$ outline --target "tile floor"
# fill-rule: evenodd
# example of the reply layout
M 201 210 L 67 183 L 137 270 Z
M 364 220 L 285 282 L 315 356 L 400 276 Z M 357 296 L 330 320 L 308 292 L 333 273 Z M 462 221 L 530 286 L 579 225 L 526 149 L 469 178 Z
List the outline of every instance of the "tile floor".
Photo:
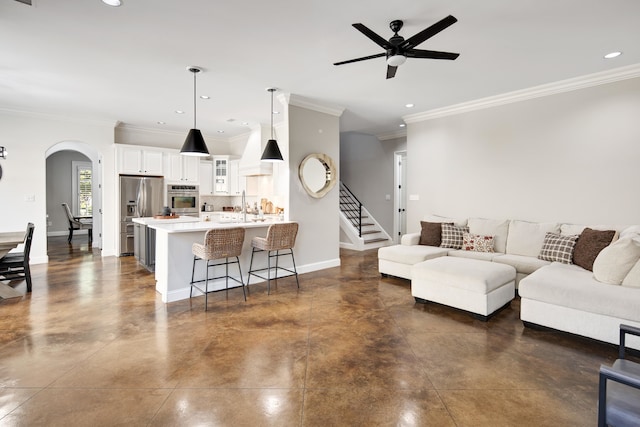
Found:
M 89 252 L 80 235 L 69 247 L 64 237 L 49 239 L 50 264 L 33 266 L 34 290 L 30 296 L 0 302 L 0 426 L 204 425 L 221 426 L 583 426 L 596 425 L 598 365 L 611 363 L 616 357 L 615 347 L 560 333 L 525 329 L 518 318 L 519 301 L 484 324 L 465 313 L 441 306 L 416 304 L 411 297 L 409 281 L 378 276 L 376 250 L 366 252 L 342 251 L 342 267 L 301 275 L 299 291 L 293 278 L 282 279 L 267 297 L 265 284 L 253 285 L 245 303 L 240 289 L 210 295 L 208 313 L 203 310 L 204 297 L 164 305 L 155 291 L 153 275 L 138 267 L 133 257 L 101 259 L 98 251 Z M 15 289 L 24 290 L 24 283 L 18 283 Z

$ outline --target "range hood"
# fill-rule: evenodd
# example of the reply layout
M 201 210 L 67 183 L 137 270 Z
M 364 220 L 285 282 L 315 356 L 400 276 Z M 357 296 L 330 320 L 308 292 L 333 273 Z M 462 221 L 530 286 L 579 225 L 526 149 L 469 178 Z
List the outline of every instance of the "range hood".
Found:
M 267 126 L 260 126 L 260 128 L 251 132 L 239 164 L 239 173 L 243 176 L 249 176 L 272 175 L 273 171 L 273 163 L 269 162 L 262 162 L 261 159 L 263 148 L 270 136 L 270 128 Z

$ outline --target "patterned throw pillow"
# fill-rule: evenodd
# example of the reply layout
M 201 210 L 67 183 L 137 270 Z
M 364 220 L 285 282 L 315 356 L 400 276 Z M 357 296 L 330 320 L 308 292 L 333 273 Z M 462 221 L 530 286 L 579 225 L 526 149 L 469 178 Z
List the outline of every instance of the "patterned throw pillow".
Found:
M 494 252 L 494 236 L 485 236 L 472 234 L 468 233 L 463 233 L 463 241 L 462 250 L 478 252 Z
M 571 264 L 575 245 L 579 235 L 575 235 L 567 236 L 559 234 L 547 232 L 545 236 L 542 248 L 538 257 L 539 259 L 552 262 L 558 262 L 566 264 Z
M 461 249 L 463 242 L 463 234 L 470 232 L 468 227 L 457 226 L 445 223 L 442 223 L 442 235 L 440 247 L 445 248 L 457 249 Z

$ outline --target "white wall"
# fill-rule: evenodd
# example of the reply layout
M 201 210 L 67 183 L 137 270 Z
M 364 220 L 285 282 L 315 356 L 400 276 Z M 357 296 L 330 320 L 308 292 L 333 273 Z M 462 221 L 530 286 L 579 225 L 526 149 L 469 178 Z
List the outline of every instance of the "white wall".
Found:
M 513 218 L 536 221 L 552 221 L 588 224 L 640 224 L 640 199 L 638 195 L 640 147 L 640 78 L 617 82 L 471 112 L 409 124 L 407 141 L 408 161 L 408 194 L 419 196 L 419 201 L 408 201 L 408 231 L 418 231 L 420 219 L 427 213 L 466 217 Z
M 89 158 L 80 153 L 73 151 L 64 150 L 50 155 L 46 160 L 46 175 L 47 211 L 48 219 L 51 224 L 47 230 L 50 235 L 64 235 L 68 233 L 68 220 L 60 203 L 68 203 L 69 207 L 72 208 L 73 189 L 72 187 L 73 175 L 72 162 L 76 161 L 85 162 L 90 162 Z
M 394 152 L 406 150 L 406 137 L 381 141 L 376 137 L 372 135 L 354 132 L 345 132 L 340 135 L 340 159 L 341 179 L 363 204 L 389 235 L 393 235 L 394 219 Z M 390 199 L 386 200 L 388 194 Z
M 324 198 L 317 199 L 307 195 L 298 177 L 298 166 L 307 155 L 314 153 L 322 153 L 331 157 L 336 165 L 339 164 L 340 155 L 339 148 L 339 117 L 329 114 L 295 106 L 288 105 L 288 153 L 283 155 L 289 167 L 289 204 L 287 218 L 299 222 L 299 231 L 295 248 L 296 264 L 304 267 L 305 272 L 340 265 L 339 254 L 339 189 L 337 184 Z M 282 131 L 277 136 L 281 138 Z
M 116 226 L 109 211 L 115 204 L 115 182 L 113 173 L 115 169 L 113 143 L 113 124 L 106 123 L 65 120 L 42 115 L 16 113 L 8 111 L 0 111 L 0 146 L 6 146 L 9 152 L 9 159 L 1 160 L 4 173 L 0 185 L 0 199 L 2 206 L 0 217 L 0 231 L 12 231 L 25 230 L 27 222 L 33 222 L 35 226 L 31 257 L 32 263 L 47 262 L 46 231 L 47 194 L 46 189 L 46 151 L 58 142 L 71 141 L 89 144 L 97 150 L 102 157 L 102 178 L 104 203 L 102 252 L 103 256 L 115 255 L 115 244 Z

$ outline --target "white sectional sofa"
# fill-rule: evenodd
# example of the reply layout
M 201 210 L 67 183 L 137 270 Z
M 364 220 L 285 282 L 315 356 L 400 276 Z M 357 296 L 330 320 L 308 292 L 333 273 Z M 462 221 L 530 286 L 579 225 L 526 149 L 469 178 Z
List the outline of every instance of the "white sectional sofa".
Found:
M 459 219 L 430 215 L 423 218 L 426 223 L 444 223 L 467 227 L 470 235 L 493 237 L 494 252 L 481 252 L 420 244 L 421 233 L 404 234 L 399 245 L 380 248 L 378 252 L 380 274 L 405 278 L 411 280 L 415 265 L 440 257 L 462 257 L 510 265 L 516 269 L 516 287 L 521 298 L 521 318 L 526 326 L 542 326 L 576 334 L 618 345 L 619 323 L 640 327 L 640 226 L 624 227 L 588 226 L 554 223 L 537 223 L 515 220 L 497 220 L 477 218 Z M 558 235 L 560 239 L 568 241 L 575 239 L 575 248 L 581 247 L 581 254 L 585 252 L 584 245 L 595 234 L 605 234 L 596 230 L 611 230 L 607 236 L 614 236 L 604 250 L 594 252 L 595 261 L 591 260 L 595 273 L 572 263 L 571 254 L 567 262 L 566 253 L 557 255 L 563 262 L 553 261 L 556 253 L 544 252 L 551 261 L 538 258 L 544 246 L 548 251 L 553 236 Z M 628 342 L 629 347 L 640 349 L 640 338 Z M 414 293 L 417 301 L 422 298 Z

